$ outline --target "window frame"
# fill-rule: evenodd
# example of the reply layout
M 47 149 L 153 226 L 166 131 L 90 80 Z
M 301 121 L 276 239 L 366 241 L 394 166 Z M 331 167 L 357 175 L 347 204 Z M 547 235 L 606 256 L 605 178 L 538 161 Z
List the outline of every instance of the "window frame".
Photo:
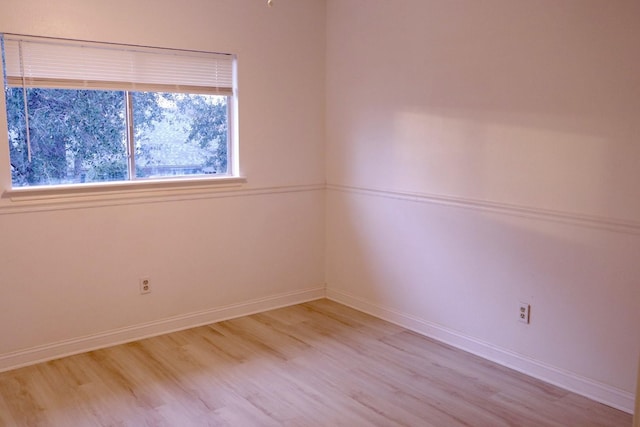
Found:
M 0 168 L 0 204 L 7 201 L 18 202 L 22 201 L 31 202 L 40 200 L 64 202 L 70 200 L 77 201 L 81 198 L 92 200 L 103 195 L 108 198 L 114 197 L 127 199 L 132 197 L 174 195 L 181 192 L 193 193 L 240 186 L 248 181 L 240 175 L 238 131 L 237 82 L 237 55 L 231 55 L 232 67 L 232 85 L 230 94 L 219 94 L 227 98 L 227 173 L 218 175 L 201 174 L 147 178 L 136 178 L 135 173 L 130 173 L 127 180 L 49 185 L 38 185 L 19 187 L 13 187 L 11 175 L 9 141 L 5 92 L 6 76 L 3 76 L 3 89 L 0 94 Z M 86 43 L 136 49 L 151 49 L 170 52 L 196 52 L 196 51 L 149 47 L 125 44 L 116 44 L 33 36 L 25 36 L 6 33 L 12 36 L 52 40 L 64 43 Z M 132 149 L 133 140 L 127 138 L 127 152 Z M 135 159 L 127 162 L 128 169 L 135 168 Z M 123 89 L 131 93 L 137 90 Z M 197 52 L 208 54 L 214 52 Z M 127 116 L 133 112 L 127 111 Z M 127 122 L 127 134 L 129 131 Z

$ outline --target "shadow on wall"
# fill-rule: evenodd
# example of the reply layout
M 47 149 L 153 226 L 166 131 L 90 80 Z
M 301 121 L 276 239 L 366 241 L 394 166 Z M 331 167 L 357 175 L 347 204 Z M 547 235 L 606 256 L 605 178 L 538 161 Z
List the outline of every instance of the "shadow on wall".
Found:
M 633 143 L 633 136 L 628 126 L 615 127 L 601 118 L 527 117 L 502 114 L 442 111 L 436 114 L 404 112 L 396 114 L 389 144 L 378 151 L 383 166 L 380 171 L 389 187 L 432 194 L 449 195 L 600 216 L 622 217 L 619 219 L 640 219 L 640 199 L 630 194 L 636 190 L 629 182 L 640 182 L 640 174 L 636 164 L 640 154 L 640 144 Z M 366 133 L 358 138 L 371 141 Z
M 621 1 L 614 7 L 597 1 L 555 2 L 460 1 L 447 3 L 411 0 L 404 2 L 378 2 L 366 8 L 333 5 L 340 14 L 338 29 L 350 28 L 348 41 L 335 35 L 329 62 L 329 127 L 336 154 L 329 163 L 337 176 L 328 176 L 331 183 L 473 198 L 640 222 L 640 204 L 635 183 L 639 182 L 640 88 L 638 37 L 639 2 Z
M 639 298 L 636 282 L 640 269 L 636 261 L 640 256 L 640 242 L 637 235 L 611 232 L 577 225 L 428 203 L 418 200 L 395 199 L 383 194 L 357 194 L 331 190 L 328 195 L 328 287 L 382 307 L 439 325 L 571 372 L 632 391 L 636 384 L 629 376 L 629 366 L 635 366 L 639 345 L 634 325 L 640 324 L 640 318 L 635 307 Z M 532 305 L 532 324 L 527 326 L 517 322 L 517 303 L 523 300 Z

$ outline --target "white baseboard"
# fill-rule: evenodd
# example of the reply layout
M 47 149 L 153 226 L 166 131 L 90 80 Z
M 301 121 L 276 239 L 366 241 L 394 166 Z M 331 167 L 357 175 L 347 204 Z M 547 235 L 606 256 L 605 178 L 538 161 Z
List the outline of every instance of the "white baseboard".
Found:
M 562 369 L 546 364 L 497 346 L 459 333 L 437 324 L 366 301 L 358 297 L 339 291 L 327 288 L 326 292 L 327 298 L 437 340 L 528 375 L 628 413 L 633 413 L 635 396 L 633 394 Z
M 325 286 L 317 288 L 291 292 L 244 302 L 181 315 L 86 336 L 35 347 L 0 355 L 0 372 L 14 369 L 50 360 L 129 342 L 221 321 L 318 299 L 325 298 Z

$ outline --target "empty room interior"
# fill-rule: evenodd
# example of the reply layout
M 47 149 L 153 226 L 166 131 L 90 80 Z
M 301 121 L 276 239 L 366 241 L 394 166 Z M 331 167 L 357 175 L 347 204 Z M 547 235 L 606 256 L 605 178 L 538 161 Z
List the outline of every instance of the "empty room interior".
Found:
M 0 425 L 187 425 L 640 426 L 637 415 L 640 348 L 640 2 L 636 0 L 180 0 L 0 0 L 0 34 L 227 55 L 233 75 L 228 97 L 228 170 L 216 177 L 18 188 L 9 99 L 7 65 L 0 120 Z M 18 90 L 19 100 L 28 109 L 27 89 Z

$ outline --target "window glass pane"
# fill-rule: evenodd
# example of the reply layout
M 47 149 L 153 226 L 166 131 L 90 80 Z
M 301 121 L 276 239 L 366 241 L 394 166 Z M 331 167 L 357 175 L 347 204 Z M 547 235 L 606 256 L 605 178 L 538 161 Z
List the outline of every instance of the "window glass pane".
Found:
M 227 96 L 221 96 L 175 93 L 133 92 L 134 136 L 136 160 L 136 176 L 142 178 L 210 174 L 226 174 L 228 161 L 228 129 Z
M 124 91 L 77 90 L 32 88 L 24 90 L 19 87 L 8 87 L 5 92 L 6 96 L 12 183 L 14 187 L 108 181 L 119 181 L 128 179 L 127 160 Z M 28 116 L 28 123 L 25 113 L 25 93 Z M 30 143 L 26 142 L 28 133 Z

